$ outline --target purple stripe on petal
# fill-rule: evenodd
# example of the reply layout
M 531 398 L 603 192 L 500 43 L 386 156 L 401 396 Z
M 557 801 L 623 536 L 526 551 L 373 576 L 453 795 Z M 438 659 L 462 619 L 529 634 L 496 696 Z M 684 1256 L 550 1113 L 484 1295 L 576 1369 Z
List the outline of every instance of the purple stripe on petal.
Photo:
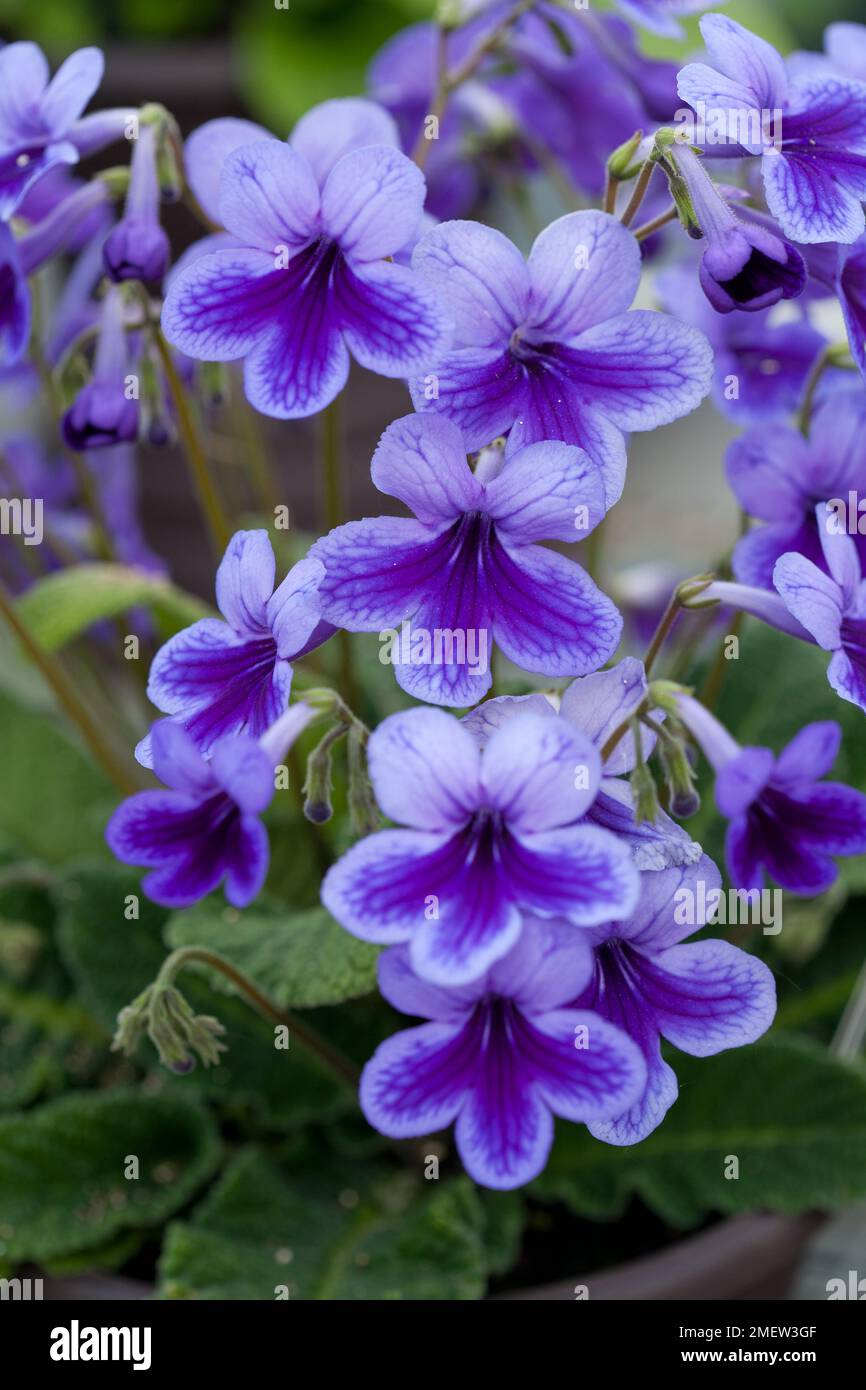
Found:
M 360 365 L 387 377 L 405 377 L 428 368 L 436 367 L 449 342 L 450 322 L 446 312 L 420 277 L 406 267 L 383 261 L 369 264 L 343 263 L 338 267 L 334 282 L 338 313 L 347 345 Z
M 362 1074 L 359 1097 L 361 1106 L 369 1123 L 381 1133 L 397 1138 L 425 1135 L 446 1127 L 454 1120 L 465 1101 L 475 1063 L 475 1055 L 467 1029 L 457 1024 L 436 1022 L 398 1033 L 381 1044 Z
M 523 907 L 542 915 L 565 917 L 577 926 L 590 926 L 626 918 L 634 908 L 639 890 L 639 876 L 633 865 L 629 848 L 608 832 L 594 825 L 583 825 L 507 838 L 502 846 L 501 871 L 509 895 Z
M 770 1027 L 777 1009 L 774 977 L 765 963 L 725 941 L 704 941 L 672 947 L 652 959 L 644 959 L 641 966 L 641 989 L 647 1004 L 653 1008 L 661 1034 L 683 1051 L 701 1057 L 753 1042 Z

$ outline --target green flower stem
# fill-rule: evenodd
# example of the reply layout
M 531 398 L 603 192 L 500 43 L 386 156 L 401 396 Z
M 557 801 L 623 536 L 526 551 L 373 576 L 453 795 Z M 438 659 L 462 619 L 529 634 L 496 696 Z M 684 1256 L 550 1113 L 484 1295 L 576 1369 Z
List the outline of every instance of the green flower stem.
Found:
M 813 364 L 806 382 L 797 421 L 798 427 L 803 434 L 808 436 L 818 388 L 824 373 L 831 366 L 847 369 L 854 365 L 850 358 L 849 345 L 845 343 L 827 344 Z
M 655 218 L 643 224 L 634 231 L 635 239 L 639 242 L 646 239 L 664 226 L 677 219 L 678 213 L 676 206 L 672 204 L 668 210 Z
M 629 201 L 620 219 L 622 225 L 629 227 L 642 204 L 657 162 L 656 155 L 652 154 L 645 161 L 636 180 L 635 186 Z
M 197 495 L 216 556 L 221 557 L 230 539 L 230 530 L 220 497 L 215 486 L 184 389 L 173 360 L 169 346 L 158 326 L 154 325 L 152 329 L 154 339 L 176 411 L 181 435 Z
M 52 689 L 60 706 L 81 733 L 97 762 L 122 794 L 126 797 L 139 789 L 138 784 L 131 778 L 124 764 L 120 761 L 87 707 L 80 699 L 74 685 L 54 656 L 44 649 L 25 626 L 5 585 L 0 580 L 0 614 L 20 641 L 24 649 Z
M 299 1020 L 297 1016 L 280 1008 L 271 1000 L 245 975 L 222 956 L 204 947 L 186 946 L 176 950 L 166 958 L 154 983 L 154 991 L 171 987 L 180 971 L 191 963 L 199 963 L 222 974 L 252 1005 L 264 1017 L 288 1028 L 307 1050 L 318 1056 L 333 1073 L 355 1090 L 359 1084 L 360 1072 L 353 1062 L 336 1049 L 313 1028 Z

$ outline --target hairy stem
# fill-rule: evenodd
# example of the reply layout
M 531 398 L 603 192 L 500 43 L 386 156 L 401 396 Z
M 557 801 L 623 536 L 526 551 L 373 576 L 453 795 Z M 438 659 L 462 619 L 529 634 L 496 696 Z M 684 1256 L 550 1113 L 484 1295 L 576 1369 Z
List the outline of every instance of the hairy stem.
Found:
M 173 360 L 169 346 L 159 327 L 153 325 L 153 336 L 176 411 L 181 435 L 197 496 L 215 553 L 219 558 L 228 544 L 230 530 L 219 495 L 215 486 L 184 389 Z

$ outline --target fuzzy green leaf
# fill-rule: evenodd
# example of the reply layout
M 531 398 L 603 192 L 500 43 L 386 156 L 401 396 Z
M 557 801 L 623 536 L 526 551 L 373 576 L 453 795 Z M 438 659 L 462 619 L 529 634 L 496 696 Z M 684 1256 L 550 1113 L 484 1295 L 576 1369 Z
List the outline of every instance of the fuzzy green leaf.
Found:
M 160 576 L 130 567 L 107 563 L 89 563 L 74 566 L 52 574 L 33 585 L 18 601 L 19 615 L 32 634 L 49 651 L 57 650 L 98 622 L 117 617 L 132 608 L 145 605 L 152 610 L 165 637 L 200 619 L 213 615 L 213 610 L 196 597 L 182 591 Z

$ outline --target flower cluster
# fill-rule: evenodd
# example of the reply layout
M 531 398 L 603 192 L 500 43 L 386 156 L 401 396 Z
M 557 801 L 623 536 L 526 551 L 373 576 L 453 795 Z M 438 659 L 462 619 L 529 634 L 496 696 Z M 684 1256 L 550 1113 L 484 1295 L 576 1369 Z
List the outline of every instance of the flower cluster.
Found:
M 373 1127 L 397 1140 L 454 1127 L 456 1150 L 475 1181 L 498 1189 L 524 1185 L 544 1169 L 558 1115 L 611 1146 L 638 1143 L 662 1122 L 678 1091 L 666 1045 L 700 1057 L 756 1041 L 775 1017 L 773 971 L 757 954 L 709 935 L 723 877 L 683 824 L 700 806 L 701 752 L 713 771 L 731 888 L 758 895 L 766 880 L 798 895 L 822 893 L 837 877 L 836 857 L 866 853 L 866 795 L 827 777 L 841 745 L 837 723 L 811 722 L 783 749 L 742 747 L 691 688 L 652 674 L 679 609 L 731 605 L 828 652 L 831 688 L 866 712 L 866 590 L 860 498 L 866 491 L 866 28 L 829 34 L 826 54 L 784 59 L 770 44 L 720 13 L 700 20 L 706 55 L 681 67 L 643 57 L 634 27 L 674 36 L 702 0 L 617 0 L 618 13 L 495 1 L 442 7 L 438 21 L 401 32 L 373 60 L 367 96 L 322 102 L 285 139 L 246 119 L 213 119 L 183 140 L 171 113 L 158 106 L 82 114 L 101 78 L 101 54 L 85 48 L 50 76 L 40 49 L 23 42 L 0 49 L 0 393 L 29 400 L 47 380 L 69 459 L 52 471 L 32 440 L 1 438 L 4 487 L 34 490 L 50 472 L 47 569 L 69 556 L 159 571 L 138 524 L 131 445 L 184 442 L 218 551 L 216 614 L 174 629 L 151 661 L 147 695 L 161 717 L 135 748 L 140 788 L 117 808 L 105 833 L 116 858 L 147 869 L 144 892 L 178 910 L 219 889 L 239 909 L 262 893 L 272 852 L 265 820 L 287 758 L 323 718 L 330 726 L 308 758 L 307 819 L 329 819 L 333 745 L 348 742 L 348 806 L 356 839 L 324 873 L 320 900 L 346 932 L 381 947 L 378 984 L 386 1001 L 422 1022 L 385 1040 L 363 1071 L 359 1102 Z M 721 571 L 679 585 L 643 660 L 623 645 L 624 618 L 600 581 L 600 531 L 626 486 L 630 435 L 681 421 L 711 398 L 739 429 L 725 463 L 745 524 Z M 278 551 L 264 525 L 231 533 L 196 425 L 219 408 L 233 378 L 237 405 L 281 421 L 321 416 L 333 449 L 336 402 L 356 368 L 405 383 L 406 410 L 385 427 L 370 466 L 374 488 L 404 510 L 354 520 L 332 506 L 318 539 Z M 355 634 L 377 634 L 401 706 L 369 731 L 350 687 Z M 564 188 L 563 207 L 520 246 L 493 225 L 496 201 Z M 196 1051 L 218 1060 L 217 1021 L 198 1029 L 174 998 L 162 995 L 164 1051 L 182 1071 Z M 205 233 L 173 263 L 162 204 L 185 197 Z M 66 256 L 64 293 L 37 315 L 32 276 Z M 73 166 L 124 139 L 132 148 L 126 163 L 81 180 Z M 6 577 L 18 593 L 34 580 L 19 554 Z M 149 995 L 125 1029 L 136 1038 L 155 1007 Z M 339 694 L 319 681 L 340 666 Z

